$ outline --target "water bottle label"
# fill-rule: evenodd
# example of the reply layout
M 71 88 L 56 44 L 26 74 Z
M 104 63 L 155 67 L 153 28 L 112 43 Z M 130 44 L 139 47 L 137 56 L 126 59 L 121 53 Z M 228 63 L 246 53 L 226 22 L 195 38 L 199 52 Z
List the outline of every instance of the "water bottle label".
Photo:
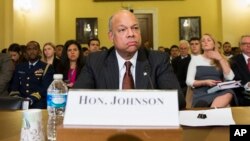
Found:
M 49 107 L 58 108 L 65 107 L 66 105 L 67 98 L 67 94 L 53 95 L 55 94 L 48 94 L 47 97 L 47 103 Z

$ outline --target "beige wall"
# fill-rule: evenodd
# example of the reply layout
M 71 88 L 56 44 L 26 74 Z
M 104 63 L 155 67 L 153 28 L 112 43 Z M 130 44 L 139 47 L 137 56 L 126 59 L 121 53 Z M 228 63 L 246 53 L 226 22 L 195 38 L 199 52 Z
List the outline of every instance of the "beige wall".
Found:
M 248 6 L 246 3 L 246 0 L 222 0 L 222 23 L 223 27 L 222 28 L 223 42 L 228 41 L 232 43 L 232 46 L 238 46 L 238 44 L 240 36 L 244 35 L 245 34 L 250 34 L 250 2 Z
M 178 17 L 183 16 L 201 16 L 202 24 L 202 31 L 207 32 L 214 34 L 217 38 L 221 39 L 221 20 L 220 1 L 216 0 L 196 0 L 174 1 L 162 1 L 152 2 L 148 1 L 142 2 L 94 2 L 91 0 L 88 1 L 76 0 L 71 1 L 67 0 L 60 0 L 58 4 L 58 20 L 57 33 L 57 41 L 61 43 L 70 38 L 75 38 L 75 17 L 98 17 L 98 26 L 99 36 L 102 45 L 110 46 L 111 42 L 108 40 L 107 35 L 108 30 L 107 28 L 108 18 L 116 11 L 123 8 L 121 6 L 129 6 L 136 10 L 153 10 L 157 11 L 157 18 L 158 32 L 156 32 L 158 37 L 157 41 L 158 45 L 169 46 L 173 44 L 177 44 L 179 39 Z
M 55 17 L 55 0 L 31 0 L 31 8 L 28 10 L 19 10 L 21 9 L 15 6 L 14 5 L 13 12 L 14 10 L 13 21 L 13 42 L 16 42 L 22 44 L 26 44 L 28 41 L 33 40 L 40 42 L 41 46 L 45 43 L 48 42 L 55 42 L 55 22 L 56 24 Z
M 64 44 L 67 39 L 75 39 L 75 18 L 80 17 L 98 17 L 98 34 L 102 45 L 110 46 L 111 44 L 107 37 L 108 27 L 107 29 L 108 18 L 116 11 L 128 6 L 136 10 L 151 10 L 156 11 L 156 22 L 158 29 L 156 37 L 157 45 L 170 46 L 178 43 L 179 37 L 178 17 L 183 16 L 201 16 L 202 26 L 202 33 L 212 33 L 218 40 L 225 41 L 231 41 L 235 45 L 240 35 L 243 34 L 250 33 L 250 28 L 246 27 L 250 25 L 250 17 L 249 15 L 250 7 L 240 8 L 237 3 L 245 0 L 195 0 L 173 1 L 165 1 L 123 2 L 93 2 L 93 0 L 30 0 L 34 3 L 32 10 L 24 12 L 19 9 L 13 8 L 11 0 L 0 0 L 0 16 L 4 15 L 3 22 L 0 22 L 0 48 L 6 47 L 13 42 L 17 42 L 21 44 L 24 44 L 31 40 L 36 40 L 43 44 L 49 41 Z

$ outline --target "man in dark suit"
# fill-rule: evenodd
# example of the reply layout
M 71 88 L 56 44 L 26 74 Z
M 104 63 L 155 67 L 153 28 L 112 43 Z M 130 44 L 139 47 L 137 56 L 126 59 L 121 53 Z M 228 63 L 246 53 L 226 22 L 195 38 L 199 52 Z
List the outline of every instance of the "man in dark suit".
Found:
M 238 97 L 239 105 L 242 106 L 250 106 L 250 35 L 245 35 L 241 37 L 240 43 L 240 47 L 242 51 L 242 53 L 237 55 L 232 58 L 231 59 L 231 66 L 233 71 L 235 75 L 235 80 L 241 80 L 241 83 L 244 87 L 239 88 L 235 89 L 237 97 Z
M 31 41 L 27 44 L 26 49 L 27 56 L 29 61 L 21 63 L 17 65 L 14 74 L 13 81 L 11 85 L 11 89 L 10 96 L 21 97 L 29 100 L 30 102 L 30 107 L 28 108 L 38 108 L 43 109 L 47 107 L 47 89 L 48 87 L 51 83 L 53 79 L 54 70 L 52 66 L 40 61 L 40 56 L 41 52 L 39 43 L 35 41 Z
M 14 63 L 12 61 L 10 56 L 8 55 L 10 54 L 4 53 L 0 53 L 0 96 L 8 96 L 9 93 L 8 92 L 9 84 L 12 77 L 12 75 L 14 71 Z
M 185 40 L 181 40 L 179 44 L 180 56 L 177 57 L 172 60 L 172 65 L 175 73 L 182 89 L 184 96 L 186 96 L 187 88 L 186 82 L 187 72 L 190 60 L 191 60 L 191 56 L 188 54 L 189 50 L 189 42 Z
M 86 64 L 82 70 L 73 88 L 107 89 L 120 89 L 124 88 L 123 81 L 125 78 L 124 74 L 128 71 L 126 70 L 127 66 L 123 65 L 127 62 L 130 62 L 132 66 L 130 68 L 131 73 L 133 77 L 133 87 L 137 89 L 178 89 L 179 103 L 179 108 L 185 108 L 185 102 L 184 97 L 172 68 L 169 62 L 169 56 L 165 53 L 151 51 L 141 47 L 141 34 L 139 24 L 137 19 L 134 14 L 126 10 L 121 10 L 112 16 L 109 21 L 109 39 L 113 42 L 114 46 L 107 51 L 97 52 L 89 55 Z

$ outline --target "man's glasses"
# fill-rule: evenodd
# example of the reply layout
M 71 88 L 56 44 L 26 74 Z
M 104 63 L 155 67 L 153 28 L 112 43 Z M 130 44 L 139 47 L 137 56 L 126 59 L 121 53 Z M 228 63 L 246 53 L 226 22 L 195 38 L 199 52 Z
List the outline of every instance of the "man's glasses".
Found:
M 250 46 L 250 42 L 242 42 L 241 45 L 246 46 Z

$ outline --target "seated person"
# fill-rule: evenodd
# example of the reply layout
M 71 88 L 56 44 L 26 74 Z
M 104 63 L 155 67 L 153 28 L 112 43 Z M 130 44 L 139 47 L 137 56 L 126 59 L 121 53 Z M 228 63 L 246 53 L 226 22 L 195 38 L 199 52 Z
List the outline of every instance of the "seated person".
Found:
M 63 79 L 67 84 L 68 88 L 71 88 L 74 84 L 84 64 L 83 54 L 81 52 L 81 45 L 75 40 L 67 40 L 65 44 L 62 53 L 61 59 L 61 63 L 62 64 L 58 65 L 56 72 L 63 74 Z
M 237 55 L 232 58 L 231 59 L 231 66 L 233 71 L 235 75 L 235 80 L 241 80 L 241 84 L 244 86 L 236 89 L 234 89 L 239 102 L 239 105 L 242 106 L 250 106 L 250 35 L 245 35 L 241 37 L 240 42 L 240 48 L 242 51 L 242 53 Z
M 14 70 L 14 63 L 12 61 L 10 56 L 8 55 L 10 54 L 4 53 L 0 53 L 0 96 L 8 96 L 9 91 L 8 93 L 9 84 L 11 80 Z
M 148 50 L 141 46 L 141 33 L 139 24 L 138 20 L 132 12 L 125 10 L 121 10 L 112 16 L 109 21 L 109 38 L 113 43 L 115 45 L 106 51 L 97 52 L 90 54 L 87 59 L 86 63 L 81 72 L 73 88 L 100 89 L 134 89 L 132 88 L 141 89 L 173 89 L 178 90 L 179 102 L 179 107 L 180 109 L 185 107 L 185 100 L 177 79 L 169 62 L 169 56 L 165 53 L 156 51 Z
M 190 62 L 188 69 L 187 77 L 186 81 L 187 85 L 193 87 L 193 100 L 192 107 L 225 107 L 230 106 L 231 101 L 233 97 L 234 93 L 232 89 L 223 90 L 208 94 L 207 91 L 210 88 L 225 80 L 232 80 L 234 76 L 234 74 L 230 67 L 230 66 L 226 58 L 221 55 L 218 50 L 215 39 L 209 34 L 204 34 L 201 39 L 202 49 L 204 50 L 203 54 L 195 56 L 193 56 Z
M 11 90 L 10 95 L 11 96 L 21 97 L 29 100 L 30 104 L 29 108 L 38 108 L 42 109 L 47 108 L 47 89 L 53 80 L 53 77 L 54 71 L 52 66 L 40 61 L 40 56 L 41 52 L 39 43 L 35 41 L 31 41 L 27 43 L 26 50 L 27 56 L 28 61 L 26 62 L 21 63 L 17 65 L 15 70 L 11 86 Z

